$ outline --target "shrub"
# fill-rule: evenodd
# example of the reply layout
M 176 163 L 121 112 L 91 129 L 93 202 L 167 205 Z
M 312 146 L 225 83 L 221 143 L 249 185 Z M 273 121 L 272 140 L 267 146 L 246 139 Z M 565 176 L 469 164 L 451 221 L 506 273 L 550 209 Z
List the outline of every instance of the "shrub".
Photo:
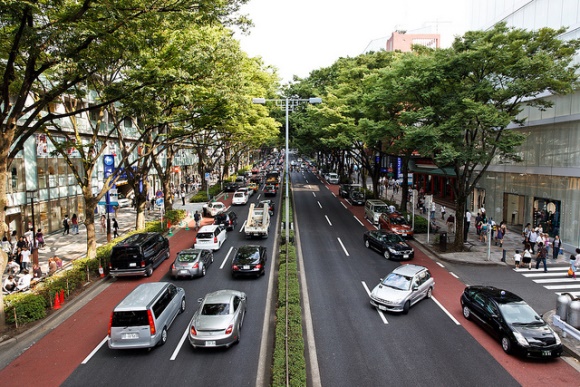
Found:
M 48 304 L 46 303 L 44 298 L 40 295 L 32 293 L 18 293 L 16 294 L 12 294 L 4 297 L 6 318 L 6 322 L 10 324 L 23 324 L 39 320 L 46 316 L 46 309 Z
M 186 215 L 186 211 L 181 209 L 179 210 L 170 210 L 166 211 L 164 217 L 166 220 L 171 222 L 171 224 L 177 224 L 184 219 L 185 219 Z

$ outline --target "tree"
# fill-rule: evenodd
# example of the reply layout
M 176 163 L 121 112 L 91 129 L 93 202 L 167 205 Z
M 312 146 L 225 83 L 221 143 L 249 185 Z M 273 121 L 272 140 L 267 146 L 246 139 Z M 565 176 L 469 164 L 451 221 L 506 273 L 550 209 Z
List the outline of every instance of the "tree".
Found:
M 456 199 L 457 225 L 459 230 L 463 230 L 464 220 L 462 215 L 468 209 L 467 200 L 495 156 L 518 161 L 517 147 L 524 141 L 524 136 L 516 131 L 507 129 L 510 123 L 521 124 L 526 118 L 518 116 L 525 105 L 546 109 L 553 105 L 541 95 L 546 94 L 563 94 L 571 92 L 576 85 L 578 65 L 572 65 L 572 60 L 580 45 L 578 40 L 561 41 L 558 36 L 565 31 L 547 28 L 531 31 L 507 27 L 502 23 L 487 31 L 472 31 L 456 39 L 450 49 L 432 51 L 430 55 L 407 56 L 401 66 L 398 81 L 400 90 L 406 90 L 404 100 L 415 108 L 403 114 L 411 121 L 415 121 L 416 134 L 422 140 L 416 142 L 418 151 L 425 156 L 430 156 L 439 168 L 452 168 L 455 181 L 453 188 Z M 455 249 L 463 250 L 464 234 L 458 231 L 455 241 Z

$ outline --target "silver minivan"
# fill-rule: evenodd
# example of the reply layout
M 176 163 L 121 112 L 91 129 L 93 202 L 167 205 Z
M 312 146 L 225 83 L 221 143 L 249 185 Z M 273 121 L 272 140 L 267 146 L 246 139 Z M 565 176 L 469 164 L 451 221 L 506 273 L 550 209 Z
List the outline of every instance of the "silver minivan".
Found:
M 159 282 L 153 282 L 140 285 L 136 288 L 115 307 L 110 318 L 108 333 L 108 347 L 114 349 L 149 348 L 164 344 L 167 340 L 167 332 L 177 315 L 184 312 L 186 307 L 185 292 L 183 288 L 178 287 L 171 283 Z
M 379 221 L 380 214 L 389 212 L 387 204 L 381 200 L 375 199 L 368 199 L 365 203 L 365 218 L 369 219 L 370 223 L 377 225 Z

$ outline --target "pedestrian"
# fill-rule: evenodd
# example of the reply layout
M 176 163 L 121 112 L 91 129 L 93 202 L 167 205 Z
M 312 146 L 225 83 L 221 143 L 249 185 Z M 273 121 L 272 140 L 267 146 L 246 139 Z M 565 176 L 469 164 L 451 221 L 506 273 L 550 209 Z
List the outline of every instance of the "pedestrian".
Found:
M 450 214 L 447 219 L 446 223 L 447 223 L 448 232 L 450 233 L 454 233 L 455 231 L 455 219 L 453 215 L 454 214 Z
M 470 225 L 471 220 L 471 216 L 472 216 L 471 212 L 467 210 L 465 214 L 464 221 L 464 241 L 467 241 L 467 237 Z
M 483 223 L 483 221 L 481 225 L 480 240 L 484 243 L 488 242 L 487 241 L 489 229 L 489 225 L 487 223 Z
M 69 220 L 68 215 L 65 215 L 65 217 L 62 224 L 63 224 L 63 235 L 68 235 L 69 233 L 70 228 L 69 224 Z
M 53 274 L 57 271 L 57 264 L 56 260 L 53 259 L 55 258 L 49 258 L 49 262 L 48 260 L 49 265 L 49 269 L 48 274 L 49 276 Z
M 42 270 L 41 270 L 40 266 L 36 263 L 34 263 L 33 266 L 33 278 L 38 279 L 42 278 L 43 276 Z
M 521 258 L 522 260 L 522 255 L 521 255 L 519 250 L 516 249 L 515 252 L 514 256 L 515 266 L 516 268 L 520 268 Z
M 497 246 L 499 242 L 499 247 L 502 248 L 503 246 L 503 237 L 504 239 L 503 231 L 501 227 L 498 227 L 497 229 L 496 236 L 496 240 L 495 245 Z
M 535 247 L 537 242 L 538 236 L 537 228 L 533 228 L 535 229 L 532 229 L 529 235 L 529 243 L 531 248 L 532 254 L 535 254 Z
M 493 218 L 490 218 L 489 227 L 490 225 L 489 230 L 491 234 L 491 238 L 490 241 L 495 239 L 494 238 L 495 233 L 497 230 L 497 225 Z
M 576 279 L 576 272 L 578 267 L 577 264 L 576 256 L 573 254 L 571 254 L 569 261 L 570 262 L 570 266 L 568 272 L 568 276 L 570 276 Z
M 73 234 L 77 234 L 79 233 L 78 220 L 76 213 L 75 215 L 74 213 L 71 219 L 72 231 Z
M 562 244 L 562 242 L 559 236 L 560 235 L 555 235 L 552 244 L 552 256 L 553 260 L 556 260 L 557 259 L 559 254 L 561 254 Z
M 522 260 L 523 264 L 528 266 L 528 269 L 531 270 L 531 265 L 532 253 L 531 248 L 529 243 L 528 242 L 525 246 L 525 248 Z
M 200 212 L 196 210 L 195 214 L 194 215 L 195 224 L 195 228 L 197 231 L 200 227 L 200 225 L 201 215 L 198 213 Z
M 544 246 L 543 242 L 539 242 L 538 245 L 538 251 L 536 257 L 536 269 L 540 269 L 539 268 L 540 263 L 543 263 L 544 268 L 544 272 L 547 272 L 546 260 L 547 256 L 547 251 L 545 247 Z
M 529 242 L 529 237 L 532 229 L 530 223 L 527 223 L 525 227 L 522 232 L 522 235 L 524 239 L 522 243 L 526 244 L 527 243 Z
M 431 220 L 434 220 L 435 218 L 436 209 L 436 205 L 434 201 L 431 202 L 431 207 L 430 216 Z
M 119 226 L 117 221 L 116 218 L 113 218 L 113 237 L 116 238 L 119 236 L 118 232 Z
M 27 270 L 29 269 L 30 263 L 30 257 L 31 253 L 28 248 L 27 246 L 24 246 L 21 251 L 20 254 L 21 258 L 20 262 L 21 268 L 22 271 Z
M 185 198 L 186 196 L 184 191 L 182 189 L 181 193 L 182 205 L 185 206 Z
M 102 232 L 106 232 L 106 219 L 105 215 L 102 215 L 100 220 L 101 230 Z
M 442 215 L 441 219 L 444 220 L 445 220 L 446 208 L 443 204 L 441 207 L 441 217 Z
M 44 248 L 45 244 L 44 235 L 43 237 L 42 229 L 39 228 L 37 231 L 36 236 L 36 240 L 39 248 Z

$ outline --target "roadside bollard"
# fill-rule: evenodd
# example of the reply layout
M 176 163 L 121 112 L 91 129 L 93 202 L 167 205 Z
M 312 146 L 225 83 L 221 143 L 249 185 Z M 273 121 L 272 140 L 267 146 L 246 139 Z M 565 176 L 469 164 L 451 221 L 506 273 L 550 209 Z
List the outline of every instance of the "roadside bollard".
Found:
M 506 262 L 506 258 L 507 252 L 504 248 L 502 251 L 502 255 L 501 262 Z

